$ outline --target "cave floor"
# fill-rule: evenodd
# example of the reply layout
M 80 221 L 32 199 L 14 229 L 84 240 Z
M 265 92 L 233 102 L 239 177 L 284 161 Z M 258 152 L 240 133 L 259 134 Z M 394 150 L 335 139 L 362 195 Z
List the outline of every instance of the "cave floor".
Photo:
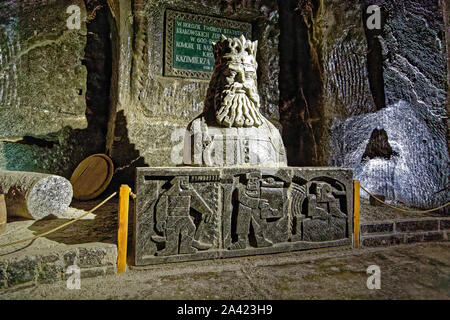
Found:
M 117 242 L 118 197 L 116 196 L 97 210 L 72 224 L 46 236 L 37 239 L 32 242 L 25 242 L 2 248 L 0 248 L 0 262 L 3 257 L 33 254 L 42 251 L 62 250 L 66 249 L 82 247 L 87 245 L 107 248 L 112 247 L 116 248 Z M 4 244 L 23 239 L 29 238 L 57 227 L 71 220 L 80 216 L 93 208 L 104 199 L 101 198 L 89 201 L 78 201 L 74 200 L 66 213 L 67 218 L 62 219 L 50 216 L 38 221 L 12 217 L 8 217 L 8 221 L 6 231 L 0 235 L 0 244 Z M 134 209 L 131 206 L 130 213 Z
M 306 294 L 299 283 L 291 285 L 289 278 L 276 284 L 279 288 L 252 287 L 250 279 L 236 294 L 235 298 L 333 298 L 335 293 L 339 298 L 373 297 L 380 298 L 393 296 L 426 298 L 427 295 L 420 293 L 423 279 L 418 282 L 417 288 L 412 284 L 407 285 L 411 292 L 402 294 L 396 291 L 396 286 L 392 283 L 392 290 L 374 292 L 366 289 L 356 292 L 339 293 L 339 281 L 343 286 L 345 281 L 365 288 L 365 284 L 359 280 L 365 278 L 365 264 L 385 263 L 387 268 L 392 259 L 405 260 L 398 269 L 394 269 L 397 279 L 406 279 L 407 275 L 402 275 L 403 270 L 412 276 L 414 272 L 406 271 L 411 261 L 423 260 L 423 268 L 428 269 L 433 286 L 428 286 L 430 297 L 448 298 L 449 272 L 450 257 L 448 251 L 448 243 L 434 243 L 389 250 L 339 248 L 326 250 L 332 252 L 341 252 L 333 258 L 326 258 L 319 265 L 325 270 L 318 273 L 328 276 L 316 283 L 316 272 L 320 271 L 318 266 L 313 266 L 306 260 L 321 256 L 320 251 L 289 253 L 283 261 L 298 261 L 290 263 L 278 263 L 277 255 L 252 258 L 225 259 L 232 262 L 215 261 L 211 262 L 197 262 L 216 265 L 219 269 L 229 264 L 231 269 L 222 273 L 213 272 L 215 267 L 206 267 L 201 276 L 196 272 L 184 275 L 183 268 L 196 269 L 195 264 L 176 264 L 170 267 L 155 267 L 156 274 L 169 270 L 173 273 L 162 280 L 158 280 L 134 267 L 130 267 L 131 272 L 120 276 L 115 275 L 117 252 L 117 233 L 118 196 L 93 213 L 63 229 L 30 242 L 22 243 L 0 249 L 0 287 L 11 293 L 11 297 L 24 297 L 21 292 L 37 298 L 50 298 L 60 296 L 44 289 L 53 287 L 47 284 L 41 289 L 34 288 L 34 282 L 58 283 L 66 279 L 59 274 L 75 261 L 82 269 L 83 282 L 95 289 L 96 293 L 85 297 L 98 298 L 132 298 L 136 297 L 153 298 L 174 298 L 195 297 L 196 291 L 181 288 L 197 278 L 206 283 L 208 279 L 223 281 L 222 286 L 239 286 L 239 281 L 233 279 L 235 272 L 243 277 L 247 277 L 246 268 L 253 268 L 251 261 L 267 261 L 268 265 L 260 270 L 271 270 L 265 274 L 261 271 L 261 281 L 270 283 L 276 274 L 286 272 L 294 277 L 297 263 L 307 266 L 304 277 L 311 282 L 304 287 L 314 291 Z M 4 234 L 0 235 L 0 245 L 36 235 L 61 225 L 70 220 L 47 218 L 39 221 L 27 220 L 9 220 Z M 368 200 L 361 199 L 361 223 L 379 221 L 437 216 L 436 214 L 424 214 L 402 213 L 386 207 L 371 206 Z M 91 209 L 103 199 L 97 199 L 85 202 L 74 201 L 69 209 L 70 217 L 75 218 Z M 202 288 L 200 298 L 229 298 L 232 290 L 217 290 L 212 287 Z M 127 289 L 119 290 L 120 284 L 135 281 L 144 283 L 134 294 Z M 118 280 L 117 291 L 100 290 L 102 282 Z M 426 252 L 430 251 L 430 256 L 410 257 L 418 248 L 426 248 Z M 12 294 L 10 290 L 17 286 L 33 286 L 33 289 Z M 146 284 L 155 282 L 161 288 L 154 292 L 146 289 Z M 13 281 L 1 280 L 7 269 L 11 276 L 18 279 Z M 129 253 L 131 253 L 132 219 L 129 219 Z M 76 292 L 61 293 L 61 298 L 78 296 Z M 101 280 L 86 279 L 102 275 Z M 385 257 L 391 251 L 395 258 Z M 333 284 L 332 280 L 336 272 L 337 282 Z M 10 294 L 1 293 L 0 298 L 5 298 Z M 361 262 L 357 262 L 361 255 L 365 257 Z M 324 289 L 327 285 L 332 285 L 332 289 Z M 131 201 L 130 214 L 134 210 Z M 176 280 L 171 285 L 169 279 Z M 172 288 L 172 293 L 164 287 Z M 430 258 L 437 259 L 435 263 Z
M 307 253 L 303 252 L 295 252 L 263 256 L 183 263 L 172 265 L 148 267 L 139 269 L 132 268 L 123 274 L 81 279 L 80 290 L 69 290 L 65 280 L 50 284 L 32 285 L 16 288 L 0 290 L 0 299 L 79 299 L 83 300 L 102 299 L 179 299 L 183 300 L 200 299 L 360 299 L 450 299 L 450 242 L 435 242 L 391 247 L 317 251 Z M 372 265 L 380 266 L 380 289 L 367 289 L 367 268 Z

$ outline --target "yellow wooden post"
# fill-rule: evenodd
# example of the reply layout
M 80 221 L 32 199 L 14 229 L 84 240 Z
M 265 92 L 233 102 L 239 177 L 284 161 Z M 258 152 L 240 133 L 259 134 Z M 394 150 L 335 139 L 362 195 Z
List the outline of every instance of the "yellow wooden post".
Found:
M 126 271 L 127 248 L 128 230 L 128 222 L 129 200 L 131 190 L 128 185 L 122 185 L 120 189 L 119 202 L 119 217 L 118 240 L 118 248 L 117 271 L 118 273 L 122 273 Z
M 7 216 L 7 212 L 6 207 L 5 198 L 4 194 L 0 194 L 0 234 L 1 234 L 6 230 Z
M 360 181 L 354 180 L 354 246 L 355 248 L 359 248 L 359 237 L 360 217 Z

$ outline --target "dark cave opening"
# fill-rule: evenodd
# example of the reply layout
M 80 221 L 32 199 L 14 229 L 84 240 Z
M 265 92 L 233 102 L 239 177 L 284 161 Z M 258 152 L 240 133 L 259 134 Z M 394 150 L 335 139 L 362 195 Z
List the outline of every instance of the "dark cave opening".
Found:
M 112 21 L 111 14 L 106 0 L 85 0 L 86 8 L 89 16 L 94 18 L 88 19 L 87 26 L 87 41 L 85 49 L 85 56 L 83 62 L 87 69 L 86 113 L 87 120 L 90 127 L 95 127 L 96 130 L 100 129 L 103 136 L 106 137 L 109 114 L 110 102 L 110 95 L 112 68 L 112 55 L 111 32 L 110 21 Z M 105 140 L 102 144 L 105 145 Z
M 362 160 L 378 158 L 383 158 L 387 160 L 391 159 L 391 157 L 400 155 L 395 151 L 393 150 L 389 142 L 387 132 L 383 129 L 373 129 L 371 136 L 367 145 L 364 153 L 362 157 Z
M 365 32 L 367 44 L 367 59 L 368 77 L 370 89 L 375 105 L 377 111 L 386 107 L 386 98 L 384 85 L 383 64 L 382 46 L 378 38 L 378 36 L 383 34 L 383 27 L 387 18 L 388 13 L 384 10 L 383 6 L 378 3 L 380 1 L 366 0 L 362 0 L 361 10 L 362 8 L 362 24 Z M 381 29 L 369 29 L 366 22 L 370 16 L 367 12 L 367 8 L 372 4 L 376 4 L 380 6 L 381 24 Z
M 323 113 L 321 67 L 321 62 L 314 58 L 312 52 L 321 48 L 311 47 L 310 38 L 313 26 L 312 20 L 315 16 L 319 8 L 320 2 L 313 0 L 301 1 L 293 0 L 278 1 L 280 18 L 279 22 L 280 30 L 279 49 L 280 55 L 280 76 L 279 80 L 280 98 L 280 121 L 283 127 L 283 137 L 288 157 L 288 164 L 292 166 L 298 166 L 319 165 L 323 163 L 322 158 L 323 156 L 319 147 L 319 141 L 321 136 Z M 314 56 L 320 57 L 320 53 Z

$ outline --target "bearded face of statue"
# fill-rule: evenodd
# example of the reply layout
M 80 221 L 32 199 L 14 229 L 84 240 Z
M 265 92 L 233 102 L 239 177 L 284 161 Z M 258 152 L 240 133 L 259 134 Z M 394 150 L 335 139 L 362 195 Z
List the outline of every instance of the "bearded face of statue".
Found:
M 218 123 L 228 127 L 246 127 L 259 126 L 263 123 L 259 111 L 260 103 L 257 91 L 256 77 L 256 69 L 250 56 L 245 56 L 239 61 L 231 61 L 228 65 L 224 72 L 227 84 L 223 93 L 221 107 L 217 113 L 216 118 Z
M 220 125 L 227 127 L 259 127 L 263 122 L 263 116 L 259 113 L 260 105 L 260 101 L 257 89 L 257 76 L 256 71 L 257 67 L 256 58 L 257 41 L 253 42 L 246 40 L 243 36 L 239 38 L 228 39 L 223 37 L 221 42 L 215 45 L 216 64 L 215 77 L 213 75 L 213 83 L 218 84 L 214 91 L 212 99 L 214 107 L 216 122 Z

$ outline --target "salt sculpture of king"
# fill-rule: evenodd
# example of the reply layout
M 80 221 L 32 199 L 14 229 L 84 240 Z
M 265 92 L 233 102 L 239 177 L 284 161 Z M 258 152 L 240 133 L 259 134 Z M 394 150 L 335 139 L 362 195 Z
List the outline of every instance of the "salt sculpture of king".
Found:
M 183 164 L 191 166 L 254 166 L 275 167 L 287 165 L 285 149 L 278 129 L 260 113 L 260 99 L 257 87 L 257 63 L 256 58 L 258 42 L 247 40 L 243 35 L 239 38 L 226 38 L 223 34 L 219 43 L 213 43 L 213 49 L 215 60 L 214 70 L 205 101 L 203 112 L 188 125 L 184 141 Z

